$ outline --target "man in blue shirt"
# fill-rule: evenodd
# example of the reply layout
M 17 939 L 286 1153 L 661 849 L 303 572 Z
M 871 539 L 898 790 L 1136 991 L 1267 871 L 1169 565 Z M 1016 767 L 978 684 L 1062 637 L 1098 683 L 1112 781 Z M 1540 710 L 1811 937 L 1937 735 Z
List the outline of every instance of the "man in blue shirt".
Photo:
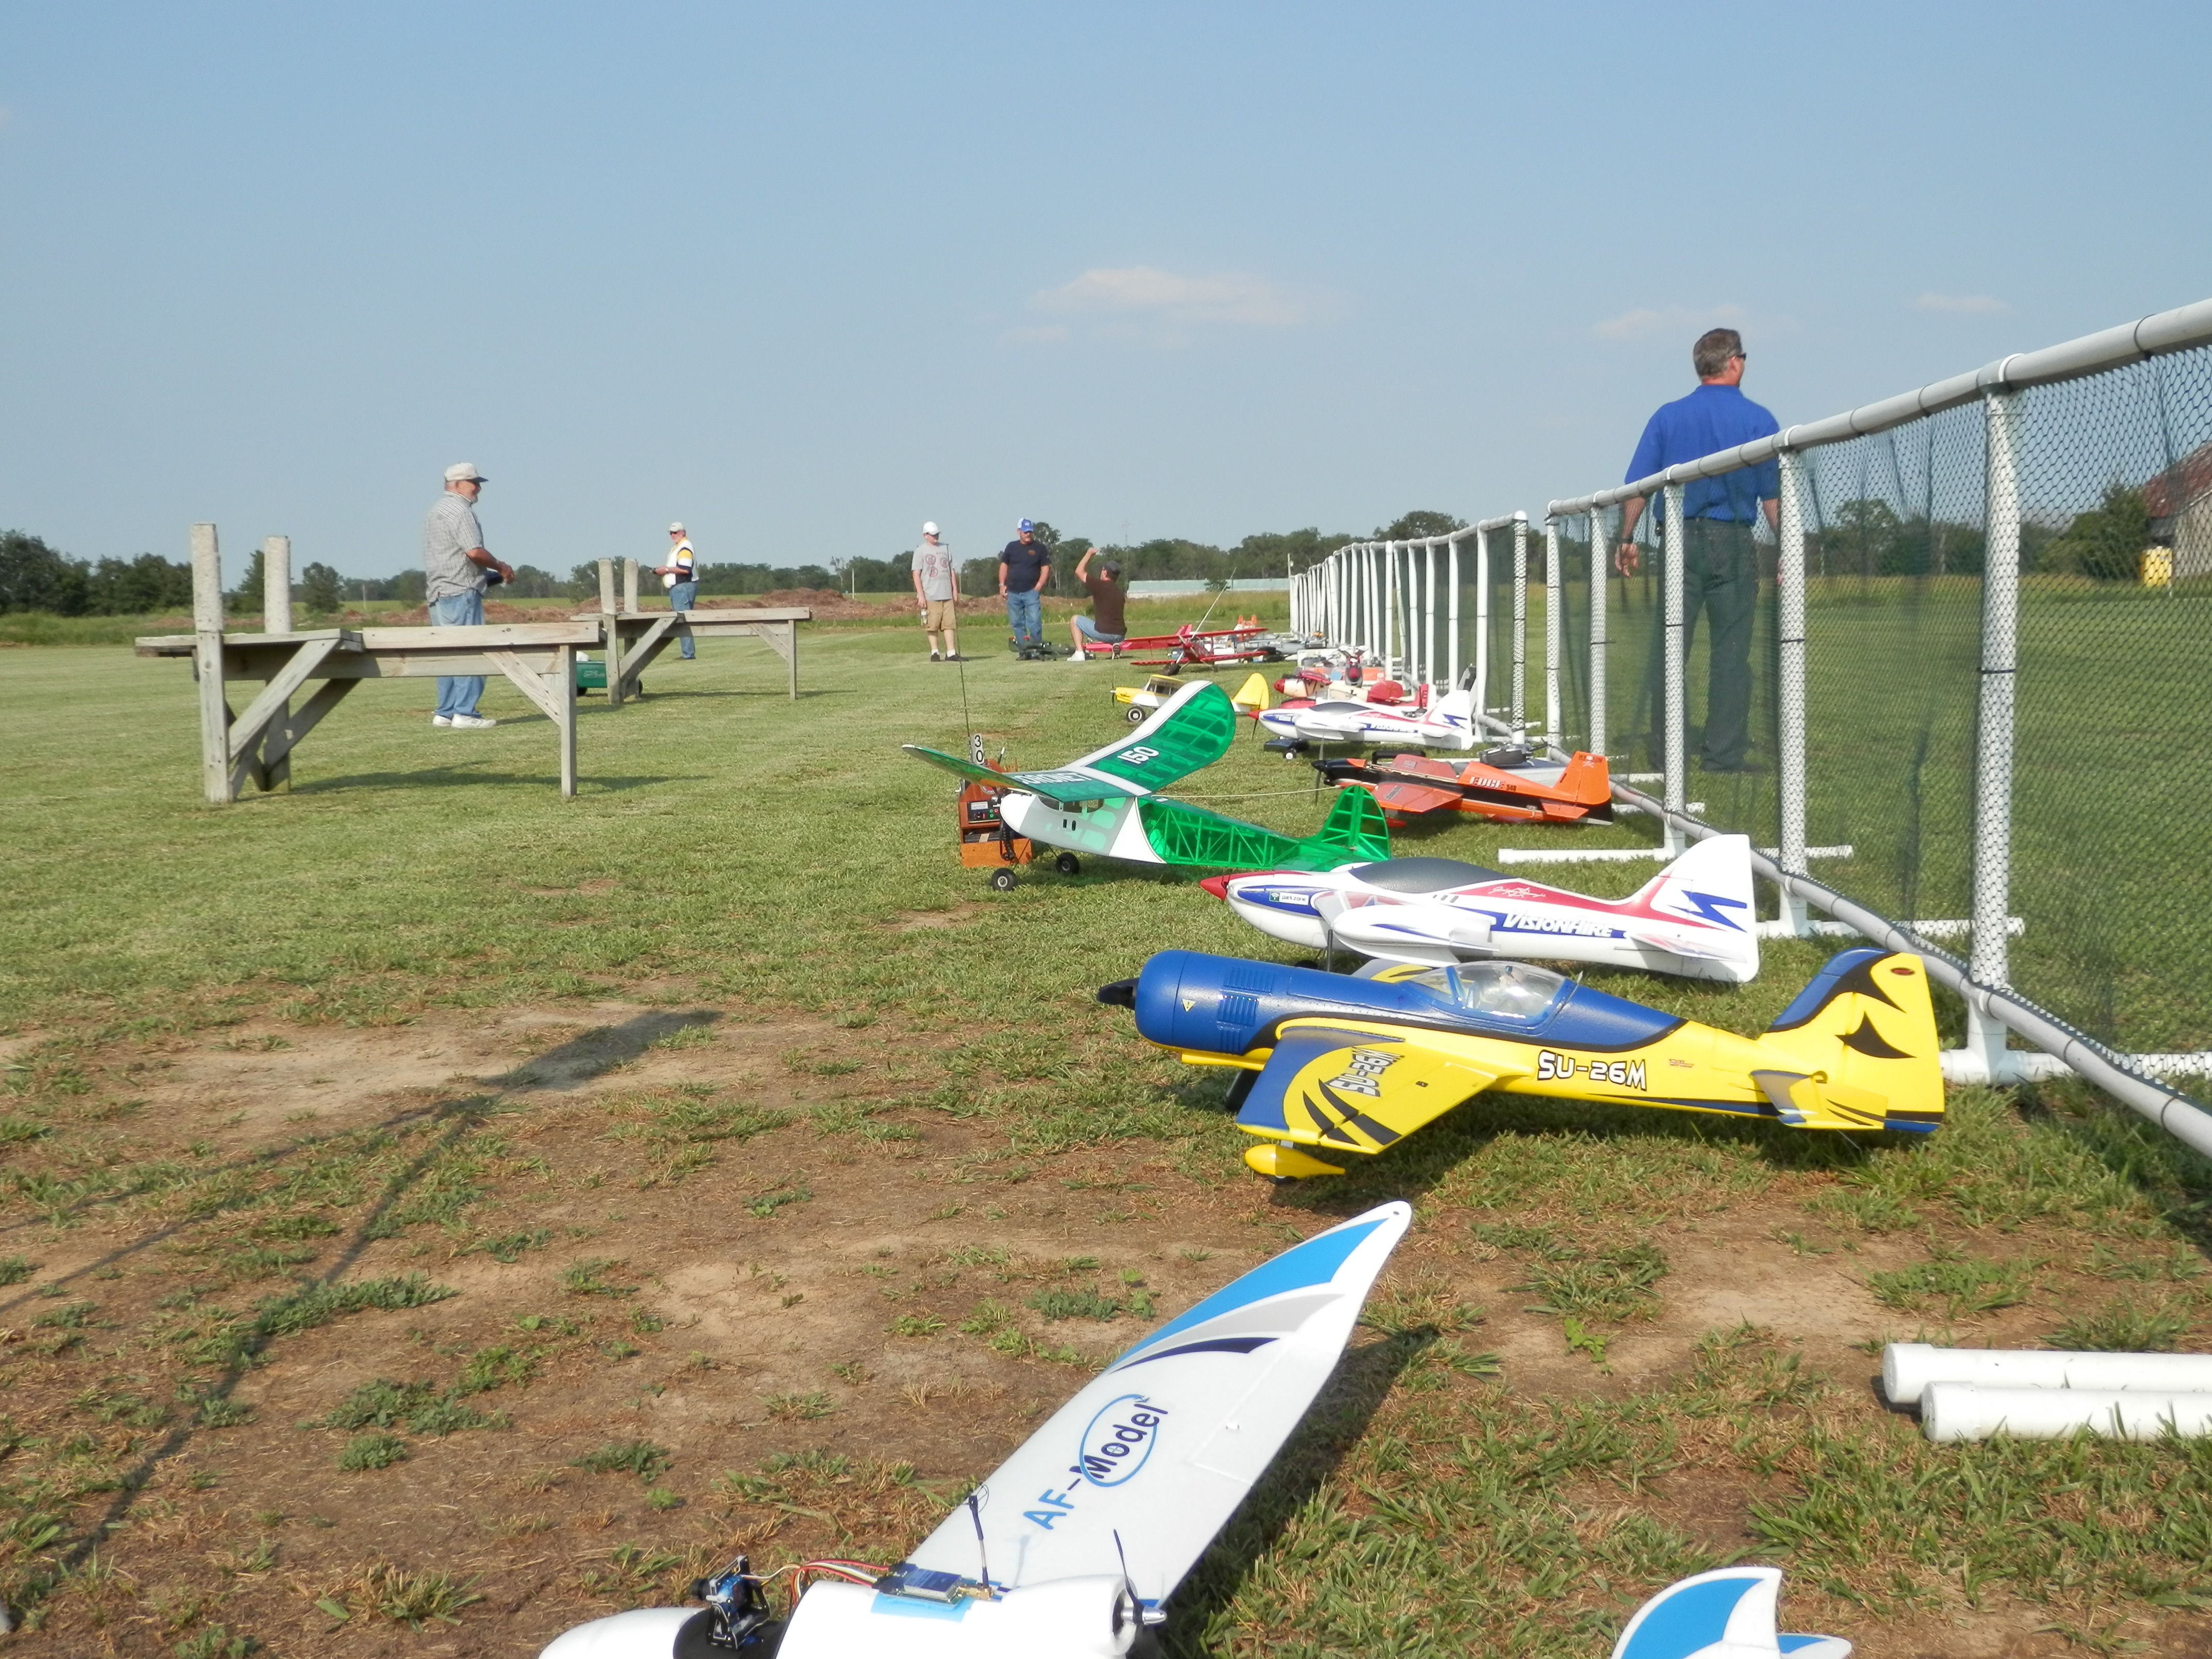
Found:
M 1034 539 L 1034 521 L 1025 517 L 1019 521 L 1016 539 L 1008 543 L 1002 550 L 999 568 L 1000 590 L 1006 608 L 1015 652 L 1042 644 L 1041 591 L 1050 573 L 1050 551 Z
M 1759 583 L 1753 526 L 1761 513 L 1771 528 L 1778 521 L 1778 467 L 1772 459 L 1716 477 L 1697 480 L 1684 486 L 1685 662 L 1688 659 L 1701 608 L 1711 619 L 1709 681 L 1700 762 L 1707 773 L 1752 770 L 1746 761 L 1752 685 L 1749 657 Z M 1650 418 L 1624 480 L 1626 483 L 1778 432 L 1776 418 L 1740 391 L 1747 356 L 1735 330 L 1710 330 L 1695 343 L 1692 358 L 1701 384 L 1688 396 L 1662 406 Z M 1632 497 L 1625 505 L 1615 564 L 1624 575 L 1635 574 L 1639 557 L 1633 534 L 1645 501 Z M 1654 691 L 1664 664 L 1654 655 Z M 1654 696 L 1655 720 L 1664 713 Z

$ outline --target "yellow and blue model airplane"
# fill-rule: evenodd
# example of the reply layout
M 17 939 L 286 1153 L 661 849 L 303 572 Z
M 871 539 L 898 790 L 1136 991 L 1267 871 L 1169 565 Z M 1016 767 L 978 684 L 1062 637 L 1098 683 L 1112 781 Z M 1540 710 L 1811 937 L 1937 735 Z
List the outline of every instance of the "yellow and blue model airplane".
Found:
M 1317 1153 L 1376 1155 L 1483 1090 L 1763 1118 L 1804 1129 L 1933 1131 L 1945 1109 L 1936 1036 L 1924 966 L 1917 956 L 1861 947 L 1837 954 L 1762 1036 L 1750 1039 L 1612 996 L 1524 962 L 1478 962 L 1451 967 L 1392 966 L 1366 978 L 1180 951 L 1153 955 L 1138 977 L 1103 987 L 1098 1000 L 1133 1009 L 1139 1035 L 1192 1065 L 1238 1068 L 1230 1097 L 1239 1127 L 1256 1139 L 1244 1162 L 1279 1180 L 1344 1173 Z

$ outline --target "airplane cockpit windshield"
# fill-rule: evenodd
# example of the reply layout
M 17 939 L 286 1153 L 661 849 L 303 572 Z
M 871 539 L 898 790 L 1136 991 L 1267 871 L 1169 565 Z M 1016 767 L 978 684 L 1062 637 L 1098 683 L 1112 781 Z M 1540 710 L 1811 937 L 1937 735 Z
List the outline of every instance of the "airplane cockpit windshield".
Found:
M 1397 979 L 1395 982 L 1417 985 L 1437 994 L 1459 1011 L 1493 1018 L 1532 1024 L 1547 1015 L 1565 993 L 1571 981 L 1557 972 L 1525 963 L 1508 962 L 1480 962 L 1428 969 Z

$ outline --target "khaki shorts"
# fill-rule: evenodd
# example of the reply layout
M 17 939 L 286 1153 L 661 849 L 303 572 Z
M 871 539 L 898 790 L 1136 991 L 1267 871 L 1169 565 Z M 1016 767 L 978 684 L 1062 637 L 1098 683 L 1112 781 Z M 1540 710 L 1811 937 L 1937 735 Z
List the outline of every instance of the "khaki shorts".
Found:
M 935 632 L 952 630 L 957 628 L 957 599 L 926 600 L 922 625 L 926 631 Z

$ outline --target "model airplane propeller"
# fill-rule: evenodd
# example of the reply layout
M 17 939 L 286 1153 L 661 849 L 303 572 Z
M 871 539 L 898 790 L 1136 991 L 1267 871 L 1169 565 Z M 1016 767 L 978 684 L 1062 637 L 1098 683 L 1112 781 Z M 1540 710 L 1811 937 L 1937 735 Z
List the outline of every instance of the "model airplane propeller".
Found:
M 833 1577 L 805 1591 L 786 1624 L 772 1620 L 760 1579 L 743 1564 L 695 1588 L 708 1610 L 651 1609 L 618 1614 L 571 1630 L 544 1650 L 544 1659 L 702 1659 L 731 1653 L 782 1659 L 1117 1659 L 1166 1617 L 1163 1605 L 1270 1464 L 1335 1367 L 1374 1280 L 1409 1225 L 1411 1206 L 1392 1201 L 1291 1247 L 1147 1334 L 1066 1403 L 902 1561 L 885 1570 L 848 1562 L 811 1564 Z
M 1220 758 L 1234 740 L 1238 711 L 1218 684 L 1199 681 L 1184 687 L 1127 738 L 1051 771 L 1005 773 L 926 747 L 907 744 L 904 751 L 972 781 L 1006 792 L 998 810 L 1012 834 L 1076 854 L 1092 854 L 1127 862 L 1227 869 L 1323 869 L 1352 860 L 1389 857 L 1389 833 L 1380 809 L 1364 792 L 1340 793 L 1319 832 L 1304 838 L 1289 836 L 1164 797 L 1158 791 Z
M 1286 942 L 1320 950 L 1341 946 L 1382 962 L 1441 966 L 1492 957 L 1562 960 L 1639 969 L 1694 979 L 1741 984 L 1756 978 L 1759 966 L 1748 837 L 1733 835 L 1698 842 L 1626 900 L 1603 901 L 1449 859 L 1421 857 L 1353 864 L 1320 872 L 1279 871 L 1211 878 L 1200 884 L 1258 930 Z
M 1344 1168 L 1314 1153 L 1376 1155 L 1483 1090 L 1768 1119 L 1804 1129 L 1929 1131 L 1941 1123 L 1945 1103 L 1925 969 L 1917 957 L 1862 947 L 1834 956 L 1763 1036 L 1749 1039 L 1612 996 L 1527 963 L 1479 962 L 1459 967 L 1389 967 L 1370 979 L 1180 951 L 1155 954 L 1138 977 L 1103 987 L 1099 1000 L 1133 1009 L 1139 1035 L 1193 1064 L 1239 1069 L 1230 1098 L 1239 1127 L 1256 1139 L 1244 1159 L 1257 1172 L 1279 1179 L 1340 1174 Z

